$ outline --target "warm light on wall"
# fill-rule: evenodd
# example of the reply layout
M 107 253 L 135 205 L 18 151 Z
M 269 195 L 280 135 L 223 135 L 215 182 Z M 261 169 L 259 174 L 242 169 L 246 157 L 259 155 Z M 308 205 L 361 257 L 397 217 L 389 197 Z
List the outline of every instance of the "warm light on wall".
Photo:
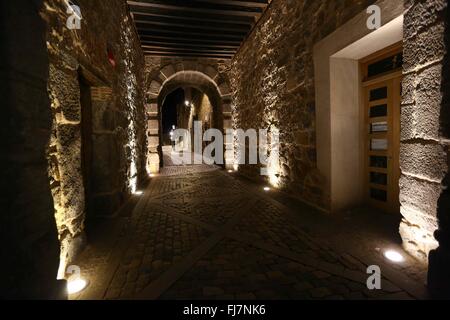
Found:
M 279 172 L 279 168 L 274 169 L 274 168 L 269 167 L 268 170 L 269 178 L 269 182 L 274 188 L 278 188 L 280 183 L 280 180 L 278 176 Z
M 275 188 L 279 188 L 280 184 L 280 180 L 279 175 L 280 177 L 281 169 L 279 155 L 279 130 L 276 128 L 272 128 L 269 136 L 271 140 L 270 143 L 270 154 L 268 158 L 267 169 L 267 173 L 269 178 L 269 182 L 271 186 Z
M 63 252 L 63 250 L 61 250 L 59 265 L 57 275 L 57 279 L 59 280 L 64 279 L 65 275 L 65 271 L 67 266 L 65 255 Z
M 128 184 L 129 190 L 132 193 L 136 192 L 138 179 L 138 156 L 139 152 L 138 147 L 138 124 L 136 123 L 138 108 L 138 104 L 137 97 L 139 96 L 138 91 L 138 81 L 135 73 L 133 57 L 130 50 L 125 50 L 125 56 L 121 62 L 124 66 L 124 70 L 125 76 L 123 77 L 125 92 L 125 101 L 128 110 L 127 117 L 128 123 L 127 134 L 128 142 L 127 147 L 130 151 L 130 155 L 129 180 Z M 127 48 L 133 48 L 133 40 L 132 35 L 126 25 L 124 25 L 120 28 L 125 31 L 121 34 L 122 40 Z M 125 24 L 126 22 L 124 21 L 121 23 Z

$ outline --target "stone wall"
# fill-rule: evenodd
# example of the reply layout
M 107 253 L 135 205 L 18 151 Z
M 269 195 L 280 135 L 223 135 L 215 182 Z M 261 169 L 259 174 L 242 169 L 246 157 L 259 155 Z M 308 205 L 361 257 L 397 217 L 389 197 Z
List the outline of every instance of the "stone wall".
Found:
M 181 103 L 176 107 L 177 111 L 177 121 L 176 126 L 177 128 L 188 129 L 189 127 L 190 107 L 185 106 L 185 104 L 183 103 Z
M 50 73 L 48 89 L 53 117 L 53 129 L 48 153 L 50 182 L 55 205 L 55 213 L 61 245 L 61 273 L 66 263 L 70 262 L 84 242 L 86 218 L 109 215 L 117 211 L 145 178 L 146 146 L 143 82 L 144 60 L 137 36 L 125 2 L 121 0 L 78 0 L 82 15 L 81 30 L 70 30 L 66 27 L 67 9 L 63 1 L 47 0 L 42 15 L 47 23 L 47 44 L 50 63 Z
M 317 168 L 316 163 L 314 76 L 312 49 L 313 45 L 347 21 L 356 14 L 365 10 L 373 1 L 300 1 L 274 0 L 266 13 L 233 60 L 230 75 L 233 97 L 233 126 L 244 129 L 277 127 L 281 134 L 281 165 L 278 170 L 280 186 L 305 201 L 326 210 L 330 209 L 330 201 L 324 186 L 326 182 Z M 404 75 L 402 104 L 400 165 L 402 173 L 400 180 L 400 198 L 403 220 L 400 226 L 400 231 L 406 250 L 421 259 L 425 259 L 429 251 L 438 245 L 433 235 L 439 224 L 447 223 L 438 220 L 438 203 L 442 198 L 443 180 L 448 170 L 449 115 L 448 110 L 448 63 L 446 57 L 448 42 L 444 39 L 448 31 L 447 0 L 417 1 L 405 1 L 404 28 Z M 256 177 L 260 174 L 256 166 L 242 166 L 238 169 L 247 176 Z
M 433 0 L 429 1 L 405 1 L 404 37 L 404 69 L 403 92 L 401 122 L 401 166 L 400 193 L 401 211 L 403 218 L 400 228 L 405 248 L 418 258 L 425 259 L 431 249 L 435 248 L 437 244 L 433 237 L 433 233 L 438 227 L 438 201 L 441 195 L 443 179 L 448 170 L 448 132 L 449 127 L 448 114 L 449 73 L 448 60 L 444 60 L 448 47 L 445 42 L 445 33 L 448 38 L 448 2 L 444 0 Z M 448 99 L 443 99 L 446 92 Z
M 1 1 L 0 6 L 0 20 L 2 24 L 0 31 L 0 41 L 2 45 L 0 64 L 0 76 L 1 80 L 0 92 L 2 97 L 1 138 L 0 166 L 1 170 L 0 189 L 0 238 L 2 245 L 0 252 L 0 299 L 47 299 L 66 298 L 65 283 L 56 282 L 59 259 L 59 246 L 54 215 L 53 202 L 48 181 L 46 151 L 51 132 L 51 112 L 47 89 L 49 63 L 45 42 L 45 25 L 38 13 L 42 6 L 42 0 L 17 0 L 15 1 Z
M 213 128 L 215 128 L 215 124 L 213 112 L 213 107 L 207 95 L 204 94 L 199 97 L 196 107 L 196 112 L 199 121 L 202 121 L 204 127 Z
M 273 0 L 270 6 L 233 60 L 230 75 L 233 97 L 233 124 L 238 128 L 247 129 L 251 128 L 260 129 L 277 128 L 280 132 L 280 167 L 271 169 L 273 175 L 278 176 L 278 186 L 313 205 L 328 210 L 330 206 L 329 196 L 326 191 L 324 177 L 317 169 L 316 156 L 314 69 L 313 56 L 313 45 L 322 39 L 358 13 L 364 10 L 375 1 L 340 1 L 319 0 L 315 1 Z M 243 165 L 239 167 L 240 172 L 250 177 L 259 178 L 259 167 Z

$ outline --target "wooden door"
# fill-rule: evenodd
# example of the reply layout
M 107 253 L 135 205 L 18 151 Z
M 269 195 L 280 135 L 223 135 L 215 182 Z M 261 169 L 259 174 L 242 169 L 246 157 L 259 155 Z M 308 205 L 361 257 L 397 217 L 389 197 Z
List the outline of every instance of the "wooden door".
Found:
M 368 204 L 387 212 L 399 214 L 400 207 L 399 200 L 399 189 L 400 167 L 399 160 L 400 144 L 401 87 L 403 58 L 402 43 L 397 43 L 366 58 L 361 61 L 363 101 L 362 106 L 364 114 L 364 166 L 365 170 L 364 179 L 364 185 L 366 197 Z
M 364 87 L 364 93 L 365 125 L 366 130 L 365 137 L 365 185 L 367 198 L 370 205 L 381 209 L 387 212 L 398 213 L 400 208 L 399 201 L 399 179 L 400 175 L 399 162 L 400 128 L 400 116 L 401 74 L 395 73 L 389 77 L 385 76 L 379 81 L 372 81 Z

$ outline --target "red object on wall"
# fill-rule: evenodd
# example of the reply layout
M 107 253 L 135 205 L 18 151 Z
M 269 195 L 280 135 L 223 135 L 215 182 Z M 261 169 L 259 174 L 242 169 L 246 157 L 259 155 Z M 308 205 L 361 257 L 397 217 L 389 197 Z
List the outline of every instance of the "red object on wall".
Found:
M 116 63 L 114 55 L 111 49 L 109 47 L 107 51 L 108 55 L 108 59 L 111 65 L 114 67 L 116 66 Z

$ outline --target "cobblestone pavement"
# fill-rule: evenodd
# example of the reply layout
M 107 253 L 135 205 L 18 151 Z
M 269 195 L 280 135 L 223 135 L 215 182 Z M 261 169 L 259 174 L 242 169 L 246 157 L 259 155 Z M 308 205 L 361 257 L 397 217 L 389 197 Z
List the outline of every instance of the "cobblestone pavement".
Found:
M 107 225 L 110 235 L 104 235 L 84 252 L 79 261 L 83 274 L 91 283 L 81 295 L 70 297 L 74 299 L 333 299 L 414 299 L 426 297 L 424 288 L 420 283 L 393 269 L 383 273 L 382 290 L 371 291 L 366 288 L 367 265 L 352 254 L 339 252 L 307 233 L 292 211 L 255 186 L 216 167 L 202 166 L 166 167 L 160 176 L 153 179 L 131 214 L 117 217 Z

